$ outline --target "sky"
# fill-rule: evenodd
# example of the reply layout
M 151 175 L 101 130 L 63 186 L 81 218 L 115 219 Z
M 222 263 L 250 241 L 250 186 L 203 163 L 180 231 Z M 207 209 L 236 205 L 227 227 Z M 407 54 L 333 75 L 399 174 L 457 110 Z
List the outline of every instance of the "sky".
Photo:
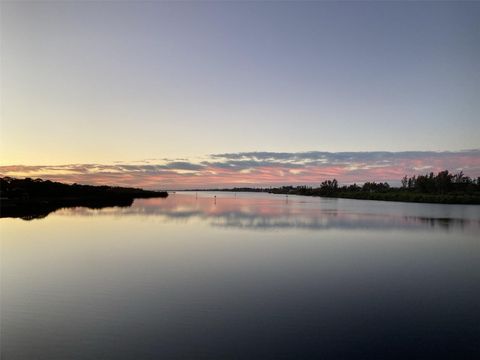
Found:
M 463 171 L 473 177 L 480 176 L 480 2 L 1 2 L 0 7 L 0 118 L 0 175 L 32 176 L 72 182 L 104 183 L 155 188 L 212 187 L 235 185 L 314 184 L 333 176 L 344 182 L 376 180 L 397 181 L 404 175 L 439 170 Z

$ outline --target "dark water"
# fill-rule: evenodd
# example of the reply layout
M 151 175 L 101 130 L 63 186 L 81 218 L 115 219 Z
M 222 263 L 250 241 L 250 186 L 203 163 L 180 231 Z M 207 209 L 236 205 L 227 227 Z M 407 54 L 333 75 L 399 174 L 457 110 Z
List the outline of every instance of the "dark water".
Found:
M 369 359 L 479 359 L 480 353 L 480 206 L 431 205 L 314 198 L 257 194 L 216 193 L 216 201 L 213 193 L 178 193 L 168 198 L 136 201 L 132 207 L 97 210 L 64 209 L 37 220 L 0 219 L 1 239 L 1 359 Z

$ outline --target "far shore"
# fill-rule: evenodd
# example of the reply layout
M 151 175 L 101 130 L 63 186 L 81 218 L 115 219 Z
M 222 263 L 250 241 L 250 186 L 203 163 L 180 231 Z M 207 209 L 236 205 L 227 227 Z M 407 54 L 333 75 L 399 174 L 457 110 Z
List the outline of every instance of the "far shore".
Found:
M 480 177 L 475 179 L 465 175 L 462 171 L 455 174 L 451 173 L 446 169 L 435 174 L 431 172 L 424 175 L 415 175 L 411 177 L 404 176 L 401 180 L 401 187 L 392 187 L 386 182 L 365 182 L 361 186 L 356 184 L 339 186 L 337 179 L 322 181 L 319 187 L 304 186 L 287 186 L 262 188 L 244 187 L 239 187 L 224 189 L 208 189 L 212 191 L 257 192 L 290 195 L 313 196 L 333 198 L 341 198 L 367 200 L 444 204 L 465 204 L 480 205 Z M 204 189 L 193 189 L 189 191 L 209 191 Z
M 133 188 L 106 186 L 100 186 L 73 184 L 66 184 L 38 179 L 17 179 L 5 177 L 0 179 L 0 217 L 20 217 L 26 219 L 43 217 L 61 208 L 74 207 L 100 208 L 118 206 L 131 206 L 134 200 L 138 198 L 166 198 L 169 192 L 163 191 L 155 191 Z
M 394 191 L 386 193 L 340 193 L 329 195 L 325 195 L 311 194 L 288 190 L 284 190 L 280 188 L 271 189 L 255 188 L 245 189 L 229 188 L 227 189 L 190 189 L 174 190 L 178 192 L 227 192 L 238 193 L 242 192 L 249 193 L 263 193 L 285 195 L 307 196 L 329 198 L 339 198 L 357 200 L 387 201 L 396 202 L 422 203 L 443 204 L 457 204 L 480 205 L 480 194 L 439 194 L 417 193 L 406 193 L 399 191 Z

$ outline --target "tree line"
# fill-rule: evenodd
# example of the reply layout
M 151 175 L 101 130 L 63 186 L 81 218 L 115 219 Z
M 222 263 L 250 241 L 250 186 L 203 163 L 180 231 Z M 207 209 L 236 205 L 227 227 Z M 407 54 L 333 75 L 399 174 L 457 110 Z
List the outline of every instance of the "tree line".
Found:
M 71 185 L 47 180 L 26 178 L 24 179 L 17 179 L 9 177 L 4 177 L 0 179 L 0 217 L 18 217 L 27 220 L 44 217 L 60 208 L 81 206 L 92 208 L 100 208 L 114 206 L 131 206 L 135 198 L 165 197 L 169 196 L 167 192 L 143 190 L 138 188 L 132 188 L 109 186 L 100 186 L 73 184 Z
M 285 186 L 274 188 L 255 189 L 243 188 L 234 188 L 233 191 L 259 191 L 278 194 L 349 198 L 394 201 L 421 202 L 446 203 L 473 204 L 480 204 L 480 177 L 473 179 L 462 172 L 454 173 L 445 170 L 434 174 L 433 172 L 423 175 L 405 176 L 400 180 L 401 187 L 395 187 L 391 186 L 386 182 L 366 182 L 361 185 L 353 184 L 340 186 L 337 179 L 322 181 L 318 187 L 306 186 Z
M 10 177 L 2 177 L 0 180 L 0 197 L 5 200 L 8 199 L 23 199 L 25 200 L 39 198 L 63 198 L 100 197 L 105 198 L 112 197 L 125 197 L 129 198 L 146 197 L 165 197 L 169 194 L 165 192 L 150 191 L 137 188 L 133 188 L 101 185 L 101 186 L 74 184 L 68 184 L 47 180 L 27 178 L 23 179 L 18 179 Z

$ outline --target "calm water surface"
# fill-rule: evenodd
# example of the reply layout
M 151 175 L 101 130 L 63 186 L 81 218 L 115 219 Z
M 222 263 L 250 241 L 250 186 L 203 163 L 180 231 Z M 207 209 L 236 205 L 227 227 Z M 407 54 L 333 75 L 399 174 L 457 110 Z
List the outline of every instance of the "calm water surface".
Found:
M 439 205 L 396 203 L 241 193 L 176 193 L 165 199 L 135 200 L 133 207 L 96 210 L 81 208 L 60 210 L 40 220 L 0 219 L 1 251 L 1 283 L 0 322 L 1 359 L 404 359 L 480 359 L 480 206 Z

